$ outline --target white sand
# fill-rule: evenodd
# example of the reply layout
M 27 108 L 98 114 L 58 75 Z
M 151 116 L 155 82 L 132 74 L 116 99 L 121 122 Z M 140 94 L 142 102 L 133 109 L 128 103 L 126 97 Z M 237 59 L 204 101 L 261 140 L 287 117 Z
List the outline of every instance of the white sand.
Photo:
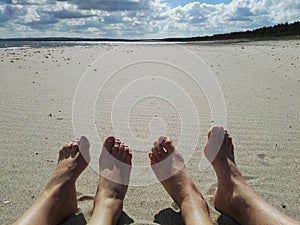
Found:
M 105 84 L 99 95 L 95 109 L 95 117 L 99 139 L 98 148 L 105 136 L 113 134 L 113 124 L 111 120 L 111 108 L 119 91 L 128 87 L 142 91 L 141 87 L 133 87 L 131 81 L 138 78 L 138 74 L 145 76 L 158 76 L 176 82 L 182 87 L 194 102 L 198 112 L 201 127 L 196 151 L 181 149 L 187 156 L 192 156 L 187 165 L 191 175 L 209 204 L 212 216 L 216 224 L 223 219 L 213 208 L 212 198 L 216 184 L 216 178 L 211 167 L 204 170 L 199 169 L 206 132 L 211 125 L 210 112 L 205 94 L 195 84 L 190 77 L 171 66 L 154 62 L 145 62 L 158 56 L 149 49 L 159 48 L 166 62 L 188 70 L 198 68 L 184 54 L 174 55 L 176 51 L 183 51 L 181 47 L 174 45 L 163 46 L 139 45 L 127 45 L 119 49 L 121 57 L 100 60 L 107 60 L 106 65 L 100 67 L 99 60 L 92 64 L 98 57 L 112 49 L 115 46 L 15 49 L 0 49 L 0 82 L 1 86 L 0 117 L 1 156 L 0 197 L 0 224 L 11 224 L 31 205 L 48 180 L 56 164 L 58 148 L 66 142 L 74 138 L 72 123 L 72 106 L 77 84 L 84 73 L 93 71 L 100 76 L 106 76 L 109 69 L 116 66 L 115 73 Z M 215 75 L 223 91 L 227 113 L 227 127 L 233 138 L 236 148 L 236 161 L 250 185 L 266 200 L 281 211 L 294 218 L 299 220 L 300 191 L 299 187 L 300 103 L 300 41 L 274 41 L 233 44 L 189 44 L 184 46 L 205 61 Z M 180 131 L 181 118 L 185 118 L 170 103 L 157 97 L 164 95 L 177 95 L 172 90 L 164 87 L 163 81 L 156 77 L 160 82 L 157 86 L 157 96 L 144 99 L 131 107 L 128 119 L 132 133 L 139 138 L 156 137 L 161 130 L 178 142 L 182 135 Z M 180 224 L 179 215 L 172 212 L 172 201 L 159 183 L 143 186 L 130 186 L 124 204 L 124 210 L 132 224 Z M 77 191 L 86 196 L 94 196 L 98 181 L 98 175 L 93 166 L 89 166 L 77 181 Z M 148 162 L 147 155 L 151 143 L 146 141 L 144 147 L 140 141 L 133 147 L 134 153 L 134 163 L 140 167 L 147 166 Z M 93 199 L 88 197 L 79 202 L 79 206 L 88 221 L 93 205 Z M 135 62 L 134 52 L 145 52 L 141 58 L 144 62 L 135 64 L 117 71 L 118 62 Z M 140 173 L 139 184 L 152 183 L 152 177 Z M 188 105 L 183 104 L 180 110 L 193 121 Z M 185 131 L 191 134 L 189 142 L 193 142 L 197 128 L 191 127 Z M 121 110 L 114 114 L 117 118 L 125 115 Z M 167 122 L 161 127 L 161 121 L 156 118 L 162 118 Z M 151 118 L 155 118 L 150 125 L 150 133 L 148 127 Z M 129 57 L 124 57 L 125 52 Z

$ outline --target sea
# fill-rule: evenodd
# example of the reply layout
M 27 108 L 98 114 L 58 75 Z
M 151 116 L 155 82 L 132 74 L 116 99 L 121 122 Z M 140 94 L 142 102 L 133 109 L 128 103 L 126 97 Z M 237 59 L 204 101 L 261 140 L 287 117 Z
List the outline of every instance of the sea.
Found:
M 62 47 L 83 46 L 96 46 L 111 45 L 122 44 L 127 45 L 134 44 L 136 45 L 141 44 L 145 45 L 146 44 L 179 44 L 176 42 L 164 42 L 158 41 L 160 42 L 150 41 L 131 41 L 133 42 L 127 41 L 39 41 L 33 40 L 35 41 L 29 40 L 24 41 L 18 40 L 8 40 L 0 39 L 0 48 L 12 49 L 29 48 L 40 48 L 47 47 L 45 48 L 58 47 Z M 181 44 L 183 43 L 182 41 Z

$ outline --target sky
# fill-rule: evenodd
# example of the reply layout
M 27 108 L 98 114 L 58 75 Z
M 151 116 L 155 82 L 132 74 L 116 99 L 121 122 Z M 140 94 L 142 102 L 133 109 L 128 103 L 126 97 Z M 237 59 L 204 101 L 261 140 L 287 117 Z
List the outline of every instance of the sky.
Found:
M 170 0 L 168 1 L 167 1 L 170 5 L 174 7 L 179 6 L 177 5 L 183 6 L 189 3 L 194 2 L 196 1 L 186 0 Z M 226 4 L 231 2 L 231 0 L 202 0 L 201 3 L 216 4 L 222 3 L 226 3 Z
M 61 0 L 0 0 L 0 38 L 29 37 L 74 37 L 97 38 L 118 38 L 139 39 L 177 37 L 183 37 L 202 36 L 239 31 L 251 30 L 265 26 L 270 26 L 280 23 L 300 21 L 300 0 L 204 0 L 198 1 L 178 0 Z

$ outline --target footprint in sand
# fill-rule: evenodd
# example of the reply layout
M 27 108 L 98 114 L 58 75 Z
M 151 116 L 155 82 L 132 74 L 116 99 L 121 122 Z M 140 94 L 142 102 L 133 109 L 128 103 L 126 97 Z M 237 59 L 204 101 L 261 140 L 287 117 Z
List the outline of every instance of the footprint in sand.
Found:
M 264 154 L 257 154 L 258 161 L 262 164 L 264 165 L 268 164 L 268 160 L 266 159 L 266 155 Z

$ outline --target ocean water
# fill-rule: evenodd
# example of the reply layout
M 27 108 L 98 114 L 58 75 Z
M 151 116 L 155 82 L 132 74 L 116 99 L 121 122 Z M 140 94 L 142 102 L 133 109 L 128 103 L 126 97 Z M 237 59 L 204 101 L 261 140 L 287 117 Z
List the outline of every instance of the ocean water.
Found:
M 0 38 L 0 48 L 6 48 L 10 49 L 17 48 L 31 48 L 52 47 L 64 47 L 71 46 L 69 47 L 76 46 L 98 46 L 109 45 L 124 44 L 128 45 L 133 44 L 152 44 L 150 45 L 157 44 L 179 44 L 175 42 L 156 42 L 152 41 L 146 42 L 141 41 L 137 42 L 113 41 L 38 41 L 34 40 L 34 41 L 30 40 L 26 41 L 14 40 L 1 40 Z
M 51 47 L 57 47 L 76 46 L 88 46 L 103 45 L 107 45 L 112 44 L 112 42 L 108 43 L 104 42 L 86 41 L 30 41 L 26 41 L 8 40 L 0 40 L 0 48 L 32 48 Z

